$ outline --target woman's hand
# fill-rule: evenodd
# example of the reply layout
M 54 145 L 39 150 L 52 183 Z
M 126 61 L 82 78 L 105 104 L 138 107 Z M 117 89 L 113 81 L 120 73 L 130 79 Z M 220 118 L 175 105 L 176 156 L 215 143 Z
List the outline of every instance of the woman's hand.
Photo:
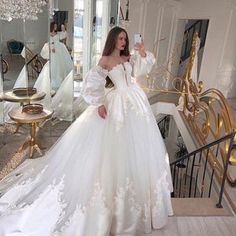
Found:
M 140 43 L 136 43 L 134 46 L 135 50 L 137 50 L 141 56 L 142 57 L 146 57 L 146 53 L 143 41 Z
M 103 105 L 102 105 L 98 107 L 98 113 L 101 118 L 105 119 L 107 115 L 107 111 L 105 106 Z

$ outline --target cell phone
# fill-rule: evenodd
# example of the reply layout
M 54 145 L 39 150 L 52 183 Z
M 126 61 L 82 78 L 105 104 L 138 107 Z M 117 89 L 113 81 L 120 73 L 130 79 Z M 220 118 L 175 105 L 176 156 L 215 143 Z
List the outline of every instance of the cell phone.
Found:
M 134 44 L 139 43 L 143 42 L 142 41 L 142 37 L 140 33 L 135 33 L 134 36 Z

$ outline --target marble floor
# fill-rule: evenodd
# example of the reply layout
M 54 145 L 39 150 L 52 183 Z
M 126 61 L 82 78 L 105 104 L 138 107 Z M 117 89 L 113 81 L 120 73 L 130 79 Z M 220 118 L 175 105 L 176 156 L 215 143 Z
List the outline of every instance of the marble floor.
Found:
M 168 223 L 163 229 L 159 230 L 155 230 L 148 236 L 236 236 L 236 217 L 178 217 L 172 216 L 174 217 L 169 217 Z M 141 236 L 148 235 L 146 234 Z
M 0 128 L 0 136 L 1 140 L 0 151 L 0 180 L 14 169 L 27 158 L 29 157 L 29 148 L 22 150 L 21 149 L 25 141 L 29 140 L 30 129 L 30 125 L 24 125 L 20 127 L 19 131 L 15 134 L 16 126 L 13 124 L 5 124 L 5 126 Z M 63 133 L 67 129 L 71 122 L 66 122 L 62 121 L 57 123 L 48 121 L 43 127 L 39 129 L 38 138 L 42 147 L 43 147 L 42 152 L 46 152 L 57 140 Z M 41 156 L 35 151 L 33 158 L 41 158 Z

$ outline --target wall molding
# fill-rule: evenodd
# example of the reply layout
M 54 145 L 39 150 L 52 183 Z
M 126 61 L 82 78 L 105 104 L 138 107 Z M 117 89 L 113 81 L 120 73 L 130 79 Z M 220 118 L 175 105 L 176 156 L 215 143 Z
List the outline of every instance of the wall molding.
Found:
M 164 12 L 164 8 L 160 3 L 159 7 L 160 5 L 159 16 L 159 20 L 158 18 L 159 26 L 158 24 L 156 35 L 157 35 L 155 44 L 157 44 L 156 51 L 157 52 L 153 52 L 157 55 L 155 56 L 158 57 L 160 48 L 160 43 L 159 43 L 161 39 L 161 34 L 163 26 L 163 20 Z
M 233 8 L 230 11 L 230 13 L 228 19 L 227 25 L 226 32 L 224 36 L 224 40 L 222 49 L 221 54 L 220 62 L 219 63 L 217 71 L 218 70 L 222 70 L 224 57 L 227 44 L 227 43 L 229 36 L 230 30 L 233 22 L 232 21 L 233 15 L 236 11 L 236 3 Z
M 169 38 L 168 43 L 167 56 L 166 60 L 168 60 L 169 57 L 170 59 L 171 52 L 173 48 L 174 43 L 172 42 L 175 42 L 174 28 L 176 28 L 175 26 L 176 22 L 177 24 L 176 11 L 175 12 L 172 6 L 171 11 L 172 11 L 171 26 Z

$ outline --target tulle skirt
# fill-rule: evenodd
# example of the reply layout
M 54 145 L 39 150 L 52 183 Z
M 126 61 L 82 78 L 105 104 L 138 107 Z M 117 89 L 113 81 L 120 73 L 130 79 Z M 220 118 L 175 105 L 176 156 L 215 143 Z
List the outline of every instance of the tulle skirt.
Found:
M 69 53 L 67 49 L 63 43 L 59 42 L 55 42 L 54 46 L 55 50 L 55 52 L 51 52 L 50 57 L 50 63 L 51 75 L 51 81 L 52 89 L 58 89 L 65 78 L 66 78 L 73 68 L 73 62 Z
M 52 148 L 41 158 L 26 161 L 0 182 L 0 191 L 2 195 L 0 199 L 0 235 L 29 236 L 92 236 L 131 235 L 136 236 L 143 233 L 150 233 L 153 228 L 157 229 L 163 227 L 167 222 L 168 216 L 173 214 L 172 210 L 170 194 L 172 187 L 168 156 L 166 149 L 145 94 L 136 86 L 122 90 L 112 90 L 107 95 L 107 106 L 108 114 L 105 120 L 100 118 L 97 112 L 97 107 L 89 106 L 83 114 L 72 124 Z

